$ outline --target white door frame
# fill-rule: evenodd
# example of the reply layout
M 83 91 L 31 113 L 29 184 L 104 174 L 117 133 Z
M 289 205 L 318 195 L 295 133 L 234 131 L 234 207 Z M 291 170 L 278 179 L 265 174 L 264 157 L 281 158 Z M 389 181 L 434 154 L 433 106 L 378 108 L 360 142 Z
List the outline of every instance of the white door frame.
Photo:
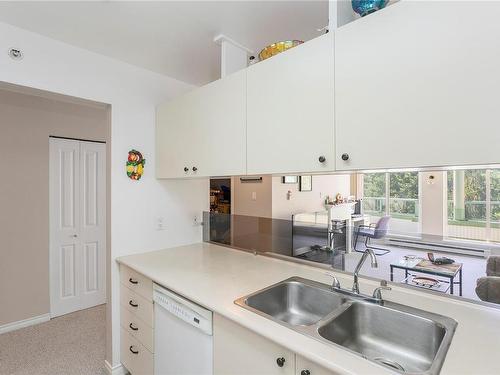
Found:
M 51 137 L 49 141 L 50 156 L 49 161 L 49 234 L 50 306 L 51 318 L 101 304 L 106 302 L 106 149 L 106 145 L 101 142 L 95 142 Z

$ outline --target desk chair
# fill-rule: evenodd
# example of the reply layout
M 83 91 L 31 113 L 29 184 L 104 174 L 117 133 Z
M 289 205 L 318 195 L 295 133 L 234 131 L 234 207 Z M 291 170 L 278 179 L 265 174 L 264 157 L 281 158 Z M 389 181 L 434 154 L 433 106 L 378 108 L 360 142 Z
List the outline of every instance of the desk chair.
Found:
M 376 224 L 365 225 L 361 225 L 356 228 L 354 244 L 354 250 L 358 252 L 364 252 L 364 250 L 357 250 L 356 248 L 359 236 L 365 236 L 365 247 L 371 249 L 376 250 L 376 248 L 370 246 L 370 239 L 379 239 L 383 238 L 387 235 L 388 229 L 388 223 L 391 216 L 385 216 L 380 218 Z M 377 249 L 381 252 L 374 254 L 379 255 L 384 255 L 390 252 L 390 250 L 382 249 Z

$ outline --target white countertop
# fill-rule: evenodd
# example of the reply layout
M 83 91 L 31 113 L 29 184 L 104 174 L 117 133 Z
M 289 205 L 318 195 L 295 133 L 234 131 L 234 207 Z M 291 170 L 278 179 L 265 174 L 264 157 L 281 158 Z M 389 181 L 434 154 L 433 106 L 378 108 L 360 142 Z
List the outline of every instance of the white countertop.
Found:
M 233 303 L 238 298 L 293 276 L 298 276 L 326 283 L 331 282 L 331 278 L 325 275 L 325 270 L 305 265 L 253 254 L 208 243 L 198 243 L 191 245 L 117 258 L 118 262 L 128 266 L 159 284 L 253 331 L 339 374 L 392 374 L 390 370 L 363 359 L 341 348 L 324 344 L 240 307 Z M 500 309 L 496 309 L 406 288 L 395 287 L 392 291 L 384 291 L 384 299 L 408 305 L 450 317 L 457 321 L 458 325 L 440 374 L 450 374 L 496 375 L 500 374 L 500 358 L 495 357 L 500 354 Z M 361 292 L 370 294 L 378 284 L 373 281 L 361 279 Z M 352 277 L 338 272 L 338 277 L 344 287 L 352 285 Z

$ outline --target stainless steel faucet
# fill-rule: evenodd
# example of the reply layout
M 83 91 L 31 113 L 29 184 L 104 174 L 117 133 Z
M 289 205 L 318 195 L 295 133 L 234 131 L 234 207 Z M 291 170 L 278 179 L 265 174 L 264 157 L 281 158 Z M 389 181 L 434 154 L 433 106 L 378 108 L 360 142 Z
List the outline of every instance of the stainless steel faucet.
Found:
M 340 281 L 338 279 L 335 275 L 329 272 L 328 272 L 324 274 L 327 274 L 325 275 L 332 277 L 333 281 L 332 279 L 331 289 L 333 290 L 337 289 L 341 289 Z
M 387 287 L 387 282 L 386 280 L 382 280 L 381 279 L 380 286 L 376 288 L 373 292 L 372 298 L 376 300 L 376 301 L 380 303 L 383 302 L 382 294 L 382 290 L 392 290 L 392 288 L 388 286 Z
M 373 268 L 377 268 L 378 266 L 376 256 L 373 250 L 368 248 L 367 248 L 363 254 L 354 271 L 354 281 L 352 289 L 353 293 L 358 294 L 360 293 L 359 288 L 358 276 L 359 272 L 363 265 L 367 257 L 370 256 L 371 260 L 371 267 Z

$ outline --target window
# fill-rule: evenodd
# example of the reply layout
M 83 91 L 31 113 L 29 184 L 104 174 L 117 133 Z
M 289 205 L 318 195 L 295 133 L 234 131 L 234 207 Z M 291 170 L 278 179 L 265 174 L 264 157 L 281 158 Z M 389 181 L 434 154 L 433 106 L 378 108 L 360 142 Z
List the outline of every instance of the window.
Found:
M 471 169 L 467 170 L 462 170 L 448 171 L 448 195 L 447 199 L 448 203 L 448 236 L 453 237 L 478 240 L 483 240 L 500 241 L 500 169 Z
M 491 224 L 496 228 L 500 228 L 500 170 L 491 170 L 490 181 L 490 188 L 491 220 Z
M 386 173 L 372 173 L 370 174 L 365 174 L 363 177 L 363 203 L 364 213 L 375 216 L 384 216 L 386 211 Z
M 404 172 L 400 173 L 389 173 L 390 185 L 390 192 L 389 196 L 390 206 L 389 214 L 393 217 L 414 221 L 418 221 L 418 216 L 419 198 L 418 192 L 419 188 L 418 183 L 418 172 Z
M 369 173 L 363 175 L 363 207 L 365 214 L 381 217 L 387 215 L 391 216 L 390 227 L 390 232 L 394 234 L 413 235 L 418 235 L 420 227 L 419 218 L 419 177 L 418 172 L 395 172 L 393 173 Z

